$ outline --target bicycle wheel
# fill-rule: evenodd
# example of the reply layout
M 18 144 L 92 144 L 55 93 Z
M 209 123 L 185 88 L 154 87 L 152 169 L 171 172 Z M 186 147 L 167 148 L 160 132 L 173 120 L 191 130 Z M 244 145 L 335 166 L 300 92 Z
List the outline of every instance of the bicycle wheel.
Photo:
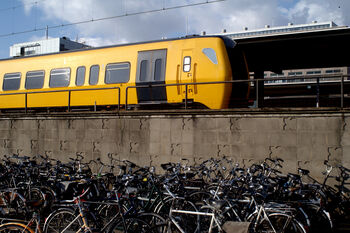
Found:
M 64 229 L 68 232 L 76 232 L 80 229 L 83 224 L 81 218 L 77 218 L 77 214 L 71 209 L 67 208 L 60 208 L 49 215 L 44 224 L 44 228 L 43 233 L 60 232 L 64 230 Z
M 98 216 L 104 225 L 110 221 L 113 218 L 118 215 L 122 215 L 121 214 L 122 211 L 123 213 L 127 211 L 127 209 L 125 206 L 119 205 L 116 203 L 109 204 L 107 203 L 102 203 L 97 209 Z
M 145 221 L 141 219 L 131 217 L 133 218 L 128 218 L 124 219 L 125 223 L 126 224 L 124 224 L 122 219 L 118 219 L 115 223 L 114 222 L 111 226 L 107 231 L 109 233 L 123 233 L 121 232 L 130 233 L 153 233 L 151 226 Z
M 167 223 L 165 219 L 159 215 L 154 213 L 142 213 L 138 215 L 138 219 L 139 218 L 143 220 L 149 224 L 151 228 L 151 232 L 154 233 L 162 233 L 167 232 Z
M 200 232 L 200 216 L 194 213 L 198 212 L 198 210 L 196 206 L 191 202 L 185 199 L 183 199 L 179 198 L 172 201 L 171 210 L 174 211 L 180 211 L 180 212 L 172 212 L 172 218 L 177 222 L 186 233 L 196 233 Z M 191 213 L 181 213 L 181 210 L 182 211 L 187 211 L 194 212 L 193 214 Z
M 270 214 L 269 214 L 267 219 L 265 218 L 259 221 L 257 224 L 255 220 L 254 220 L 251 225 L 250 232 L 276 233 L 278 232 L 285 233 L 306 233 L 306 231 L 301 223 L 294 218 L 294 217 L 287 214 L 279 213 L 272 213 Z
M 210 200 L 214 199 L 214 197 L 211 193 L 202 191 L 197 191 L 190 194 L 189 193 L 189 198 L 191 202 L 195 204 L 198 209 L 202 206 L 207 204 L 206 201 L 210 199 Z
M 24 233 L 34 233 L 34 230 L 22 224 L 18 223 L 8 223 L 0 225 L 0 232 L 3 233 L 15 233 L 19 232 Z
M 44 202 L 45 198 L 45 195 L 39 188 L 33 187 L 25 191 L 23 195 L 26 199 L 28 201 L 38 201 L 43 200 Z
M 201 216 L 200 217 L 199 232 L 204 233 L 208 232 L 212 232 L 215 233 L 220 232 L 220 226 L 218 226 L 217 222 L 214 221 L 212 227 L 213 228 L 210 228 L 211 224 L 211 221 L 214 220 L 212 216 L 208 215 L 208 216 L 203 215 Z M 211 214 L 215 213 L 215 208 L 214 208 L 210 206 L 203 206 L 200 208 L 200 212 L 205 213 Z M 216 215 L 215 217 L 217 217 Z

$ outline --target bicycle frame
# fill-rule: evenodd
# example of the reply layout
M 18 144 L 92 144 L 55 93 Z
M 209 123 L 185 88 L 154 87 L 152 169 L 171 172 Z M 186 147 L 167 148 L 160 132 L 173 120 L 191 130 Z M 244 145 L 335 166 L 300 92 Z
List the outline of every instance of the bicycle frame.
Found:
M 203 216 L 209 216 L 211 217 L 209 229 L 208 228 L 209 232 L 210 233 L 212 232 L 214 222 L 215 222 L 220 230 L 222 230 L 222 229 L 219 224 L 216 218 L 214 213 L 197 212 L 193 211 L 179 210 L 173 210 L 172 208 L 170 209 L 169 218 L 171 221 L 177 228 L 181 233 L 186 233 L 183 229 L 175 219 L 172 215 L 172 213 L 189 214 Z

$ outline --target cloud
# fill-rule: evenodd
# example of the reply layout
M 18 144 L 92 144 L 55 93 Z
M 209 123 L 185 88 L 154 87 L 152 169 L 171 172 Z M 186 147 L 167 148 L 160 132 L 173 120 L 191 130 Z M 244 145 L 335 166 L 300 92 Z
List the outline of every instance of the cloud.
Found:
M 299 24 L 309 23 L 316 20 L 320 22 L 331 21 L 335 22 L 339 25 L 349 25 L 348 9 L 350 11 L 350 1 L 336 0 L 301 0 L 296 2 L 293 6 L 288 9 L 284 8 L 282 11 L 290 21 Z
M 340 25 L 349 23 L 349 17 L 347 13 L 350 8 L 350 1 L 336 0 L 237 0 L 228 0 L 220 2 L 200 5 L 191 7 L 172 9 L 161 11 L 156 10 L 172 8 L 187 4 L 204 3 L 208 0 L 149 0 L 145 1 L 135 0 L 63 0 L 59 1 L 53 0 L 40 1 L 36 4 L 28 4 L 34 0 L 22 0 L 25 4 L 25 13 L 30 14 L 36 6 L 42 14 L 41 21 L 50 21 L 54 25 L 79 22 L 88 20 L 92 22 L 74 26 L 77 35 L 81 38 L 85 38 L 86 42 L 95 45 L 102 45 L 160 39 L 164 37 L 169 38 L 183 36 L 187 33 L 192 34 L 198 34 L 202 31 L 209 33 L 217 33 L 224 29 L 228 31 L 240 31 L 244 27 L 251 29 L 261 28 L 265 25 L 277 26 L 286 25 L 289 21 L 298 24 L 309 23 L 314 20 L 320 21 L 334 21 Z M 95 19 L 118 16 L 123 16 L 108 20 L 97 21 Z M 129 15 L 153 10 L 155 12 L 136 15 Z

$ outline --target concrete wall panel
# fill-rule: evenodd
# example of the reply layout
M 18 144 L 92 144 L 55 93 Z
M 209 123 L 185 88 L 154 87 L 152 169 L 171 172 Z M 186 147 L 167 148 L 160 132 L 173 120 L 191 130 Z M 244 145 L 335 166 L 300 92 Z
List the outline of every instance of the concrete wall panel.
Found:
M 112 153 L 115 158 L 128 159 L 143 165 L 158 165 L 167 161 L 177 162 L 182 158 L 187 158 L 192 162 L 198 163 L 206 158 L 227 156 L 240 163 L 248 165 L 256 161 L 262 160 L 266 157 L 280 157 L 285 160 L 284 171 L 296 172 L 298 166 L 311 169 L 313 174 L 320 175 L 324 168 L 323 161 L 328 158 L 335 163 L 342 163 L 348 166 L 350 162 L 350 120 L 349 115 L 330 114 L 318 115 L 301 114 L 297 115 L 246 115 L 223 115 L 207 116 L 203 115 L 179 116 L 146 116 L 142 117 L 93 115 L 93 117 L 79 117 L 74 115 L 62 117 L 36 117 L 0 118 L 0 153 L 8 155 L 14 153 L 33 156 L 37 154 L 48 155 L 66 161 L 77 153 L 83 154 L 87 160 L 100 158 L 104 161 L 108 161 L 107 155 Z

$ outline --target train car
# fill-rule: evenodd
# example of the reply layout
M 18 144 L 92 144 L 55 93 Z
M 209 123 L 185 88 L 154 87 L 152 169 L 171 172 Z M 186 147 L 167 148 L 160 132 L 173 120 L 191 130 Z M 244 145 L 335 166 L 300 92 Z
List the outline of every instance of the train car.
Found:
M 0 109 L 49 108 L 73 108 L 97 106 L 136 106 L 144 104 L 165 104 L 170 105 L 183 104 L 186 98 L 190 102 L 212 109 L 228 108 L 232 89 L 232 83 L 204 84 L 199 83 L 228 81 L 232 80 L 232 73 L 231 66 L 224 40 L 219 37 L 194 37 L 133 44 L 121 45 L 64 52 L 60 53 L 0 60 Z M 185 83 L 192 83 L 186 87 Z

